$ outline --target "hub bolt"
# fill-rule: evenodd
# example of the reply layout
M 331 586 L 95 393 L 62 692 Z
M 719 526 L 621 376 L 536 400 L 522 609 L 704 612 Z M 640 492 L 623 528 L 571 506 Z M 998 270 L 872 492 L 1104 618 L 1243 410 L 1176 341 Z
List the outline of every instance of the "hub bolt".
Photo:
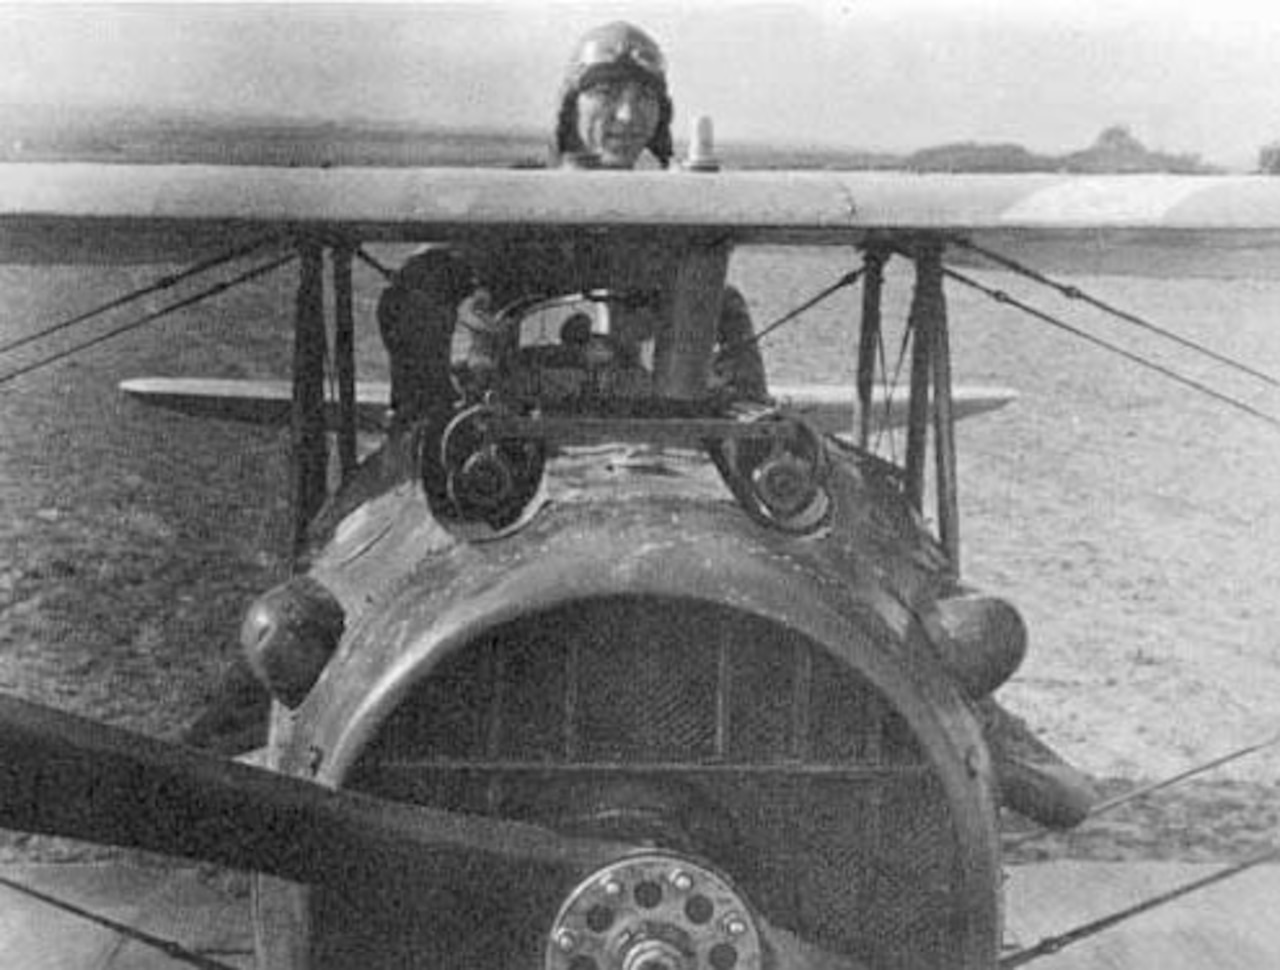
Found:
M 682 870 L 675 870 L 670 876 L 670 881 L 674 888 L 681 892 L 688 892 L 693 887 L 693 880 L 689 873 Z
M 612 897 L 616 897 L 621 895 L 623 891 L 621 883 L 614 879 L 609 879 L 603 883 L 603 890 L 606 895 Z
M 747 929 L 747 925 L 740 914 L 735 912 L 727 915 L 724 920 L 723 927 L 724 931 L 730 936 L 740 936 L 746 933 Z
M 567 929 L 561 929 L 556 934 L 554 940 L 556 947 L 563 953 L 567 954 L 571 952 L 575 949 L 577 941 L 573 933 Z

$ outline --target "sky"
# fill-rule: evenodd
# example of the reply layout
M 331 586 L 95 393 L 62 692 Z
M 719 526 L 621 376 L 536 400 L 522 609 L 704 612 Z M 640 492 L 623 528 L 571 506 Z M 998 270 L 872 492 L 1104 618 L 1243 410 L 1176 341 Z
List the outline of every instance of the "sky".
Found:
M 658 38 L 668 57 L 679 135 L 696 115 L 711 115 L 720 139 L 904 151 L 952 141 L 1017 142 L 1036 152 L 1058 153 L 1087 147 L 1105 127 L 1122 124 L 1151 149 L 1192 154 L 1231 168 L 1251 167 L 1262 144 L 1280 139 L 1280 7 L 1274 0 L 1209 0 L 1196 6 L 1164 0 L 714 0 L 637 0 L 615 3 L 508 0 L 499 2 L 118 4 L 114 3 L 0 3 L 0 104 L 130 105 L 342 120 L 354 118 L 549 131 L 561 75 L 577 35 L 590 26 L 613 19 L 632 19 Z

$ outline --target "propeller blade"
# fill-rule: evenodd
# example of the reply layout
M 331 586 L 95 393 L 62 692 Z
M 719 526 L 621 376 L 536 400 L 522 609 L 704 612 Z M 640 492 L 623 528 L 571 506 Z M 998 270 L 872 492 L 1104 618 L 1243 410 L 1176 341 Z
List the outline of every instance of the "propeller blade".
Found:
M 488 883 L 505 871 L 514 878 L 531 870 L 590 871 L 631 851 L 632 846 L 561 835 L 539 826 L 388 801 L 255 768 L 10 697 L 0 696 L 0 826 L 207 861 L 309 883 L 344 880 L 357 871 L 399 866 L 431 868 L 448 863 L 451 875 L 472 871 Z

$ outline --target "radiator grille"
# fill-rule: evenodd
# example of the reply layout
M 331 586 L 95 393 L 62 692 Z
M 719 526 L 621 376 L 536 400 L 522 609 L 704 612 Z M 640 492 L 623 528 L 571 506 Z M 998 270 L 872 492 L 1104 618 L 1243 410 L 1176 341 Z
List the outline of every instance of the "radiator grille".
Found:
M 686 790 L 714 812 L 723 837 L 716 846 L 701 845 L 772 920 L 828 947 L 885 967 L 925 966 L 945 961 L 964 901 L 949 806 L 908 727 L 891 704 L 855 673 L 792 632 L 724 608 L 634 599 L 582 604 L 499 633 L 446 660 L 386 724 L 351 783 L 384 796 L 466 811 L 521 816 L 555 790 L 611 777 L 647 781 Z

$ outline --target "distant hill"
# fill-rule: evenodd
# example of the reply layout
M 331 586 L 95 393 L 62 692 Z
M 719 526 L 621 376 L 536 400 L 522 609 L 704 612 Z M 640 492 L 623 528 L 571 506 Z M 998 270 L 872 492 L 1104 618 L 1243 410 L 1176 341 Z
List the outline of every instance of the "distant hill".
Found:
M 913 153 L 902 160 L 901 167 L 914 172 L 987 173 L 1004 173 L 1056 171 L 1060 168 L 1055 158 L 1036 155 L 1019 145 L 1008 143 L 987 144 L 975 143 L 956 143 L 924 149 Z
M 1217 174 L 1221 169 L 1205 164 L 1196 155 L 1175 155 L 1146 149 L 1125 126 L 1114 126 L 1103 131 L 1090 148 L 1062 155 L 1041 155 L 1032 153 L 1020 145 L 965 143 L 946 145 L 915 152 L 904 159 L 902 167 L 917 172 L 1061 172 L 1091 174 L 1142 173 Z
M 1062 156 L 1065 171 L 1088 173 L 1163 172 L 1182 174 L 1210 174 L 1220 171 L 1202 162 L 1198 156 L 1191 154 L 1171 154 L 1149 150 L 1138 141 L 1126 127 L 1114 126 L 1103 131 L 1090 149 Z
M 0 105 L 0 161 L 85 161 L 142 164 L 215 164 L 314 167 L 343 166 L 514 166 L 543 164 L 549 150 L 545 133 L 530 130 L 452 129 L 370 121 L 309 121 L 285 118 L 175 113 L 133 108 L 115 109 Z M 728 142 L 718 148 L 728 167 L 742 169 L 821 168 L 855 170 L 906 170 L 918 172 L 1170 172 L 1202 174 L 1219 171 L 1191 155 L 1171 155 L 1146 149 L 1126 128 L 1119 126 L 1105 130 L 1089 149 L 1060 156 L 1038 155 L 1015 143 L 958 143 L 927 148 L 906 155 L 833 147 Z
M 902 157 L 892 153 L 824 146 L 777 146 L 768 144 L 730 141 L 719 145 L 717 150 L 727 166 L 738 169 L 822 169 L 845 170 L 889 170 L 902 168 Z

